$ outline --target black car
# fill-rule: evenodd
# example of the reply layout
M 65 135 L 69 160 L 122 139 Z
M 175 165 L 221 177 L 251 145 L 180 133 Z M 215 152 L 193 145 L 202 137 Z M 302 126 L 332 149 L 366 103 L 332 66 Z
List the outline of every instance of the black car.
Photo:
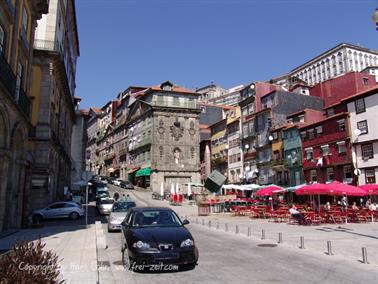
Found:
M 122 223 L 122 241 L 121 246 L 123 266 L 133 270 L 134 265 L 169 264 L 196 266 L 198 259 L 198 250 L 191 234 L 185 226 L 190 222 L 186 220 L 181 221 L 175 212 L 171 208 L 151 207 L 135 207 L 130 209 L 125 219 Z
M 119 183 L 120 181 L 120 187 L 126 189 L 134 189 L 134 188 L 133 184 L 129 181 L 120 180 Z

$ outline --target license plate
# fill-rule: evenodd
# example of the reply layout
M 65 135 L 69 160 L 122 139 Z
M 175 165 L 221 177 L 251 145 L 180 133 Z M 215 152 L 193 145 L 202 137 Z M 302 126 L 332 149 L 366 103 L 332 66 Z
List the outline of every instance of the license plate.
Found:
M 159 255 L 155 256 L 155 260 L 160 260 L 175 259 L 179 258 L 179 254 L 177 253 L 160 253 Z

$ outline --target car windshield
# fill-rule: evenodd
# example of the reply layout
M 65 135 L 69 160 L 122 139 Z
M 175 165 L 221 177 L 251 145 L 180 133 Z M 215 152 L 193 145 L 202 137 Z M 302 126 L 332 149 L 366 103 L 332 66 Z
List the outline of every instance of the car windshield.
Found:
M 109 194 L 108 191 L 104 190 L 99 190 L 97 191 L 97 195 L 107 194 L 105 195 Z
M 181 222 L 177 215 L 173 211 L 165 210 L 147 210 L 145 211 L 138 211 L 134 213 L 132 224 L 132 227 L 136 228 L 139 227 L 173 227 L 182 226 Z
M 102 204 L 113 204 L 114 202 L 114 200 L 112 199 L 103 199 L 99 202 Z
M 136 206 L 135 202 L 117 202 L 113 204 L 112 212 L 127 212 L 129 208 L 134 207 Z

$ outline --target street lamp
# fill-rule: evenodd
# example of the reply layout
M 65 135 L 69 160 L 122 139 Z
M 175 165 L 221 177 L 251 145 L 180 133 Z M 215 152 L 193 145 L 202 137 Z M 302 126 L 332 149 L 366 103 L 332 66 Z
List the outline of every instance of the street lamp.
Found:
M 376 29 L 378 32 L 378 8 L 376 8 L 375 13 L 373 15 L 373 21 L 374 21 L 376 25 Z

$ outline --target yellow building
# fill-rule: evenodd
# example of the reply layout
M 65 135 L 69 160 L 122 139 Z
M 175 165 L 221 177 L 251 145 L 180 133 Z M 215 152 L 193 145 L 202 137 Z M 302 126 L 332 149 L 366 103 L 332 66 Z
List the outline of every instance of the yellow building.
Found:
M 227 176 L 227 166 L 228 158 L 227 139 L 226 133 L 227 127 L 227 120 L 226 118 L 210 126 L 211 132 L 211 166 L 212 170 L 217 170 L 224 175 Z
M 28 143 L 28 136 L 31 130 L 30 113 L 32 102 L 30 93 L 32 81 L 31 76 L 31 70 L 33 59 L 33 53 L 34 33 L 38 19 L 48 11 L 49 0 L 0 0 L 0 7 L 0 232 L 21 227 L 27 220 L 29 205 L 28 201 L 30 192 L 30 173 L 33 160 Z
M 270 162 L 270 165 L 274 172 L 273 177 L 273 183 L 282 186 L 287 186 L 289 181 L 289 171 L 285 168 L 284 161 L 284 156 L 285 158 L 284 151 L 283 130 L 287 129 L 285 124 L 272 130 L 270 135 L 272 151 L 272 158 Z

